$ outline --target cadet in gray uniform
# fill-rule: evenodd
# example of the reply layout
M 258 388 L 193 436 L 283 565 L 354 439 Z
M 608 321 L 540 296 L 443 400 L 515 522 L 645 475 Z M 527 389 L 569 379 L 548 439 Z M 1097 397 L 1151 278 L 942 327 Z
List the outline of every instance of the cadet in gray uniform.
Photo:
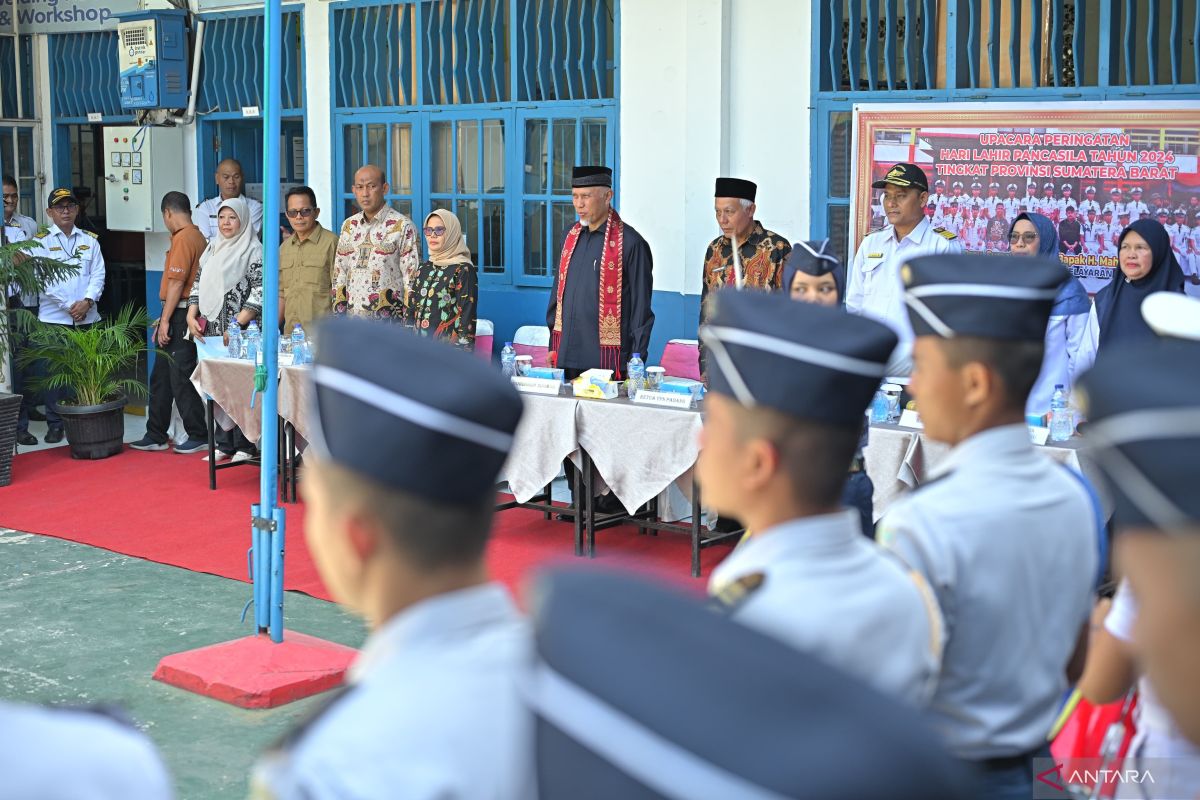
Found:
M 1080 399 L 1089 418 L 1088 437 L 1114 503 L 1115 559 L 1137 601 L 1134 650 L 1157 699 L 1184 737 L 1200 746 L 1200 696 L 1196 683 L 1200 670 L 1200 498 L 1195 479 L 1200 472 L 1200 370 L 1182 366 L 1200 364 L 1200 341 L 1176 338 L 1148 341 L 1100 353 L 1094 368 L 1080 379 Z M 1153 311 L 1163 316 L 1188 315 L 1188 319 L 1150 321 L 1157 330 L 1194 337 L 1199 335 L 1193 320 L 1199 303 L 1176 296 Z M 1145 765 L 1134 751 L 1125 760 L 1125 768 L 1169 771 L 1196 761 L 1173 747 Z M 1143 304 L 1143 313 L 1150 319 L 1149 300 Z
M 60 708 L 0 703 L 0 797 L 33 800 L 130 800 L 169 800 L 173 795 L 170 778 L 153 745 L 140 733 L 125 722 L 100 709 Z
M 957 800 L 976 797 L 965 769 L 946 753 L 922 713 L 813 657 L 712 612 L 691 597 L 627 574 L 562 569 L 539 578 L 532 594 L 537 656 L 528 696 L 538 719 L 536 741 L 539 800 L 781 800 L 785 798 L 818 798 L 822 800 Z M 713 676 L 735 676 L 725 681 L 714 691 Z
M 503 585 L 488 581 L 483 556 L 493 515 L 495 479 L 509 451 L 522 407 L 520 396 L 500 374 L 468 354 L 396 328 L 346 317 L 324 323 L 313 373 L 313 443 L 306 456 L 307 544 L 322 577 L 336 599 L 365 617 L 373 631 L 349 675 L 349 688 L 286 745 L 260 761 L 253 782 L 260 798 L 477 798 L 522 800 L 532 796 L 532 722 L 517 693 L 531 647 L 527 627 Z
M 1019 256 L 927 256 L 910 261 L 902 270 L 906 300 L 916 335 L 912 392 L 929 437 L 954 446 L 926 485 L 893 505 L 880 521 L 876 537 L 929 579 L 943 613 L 947 637 L 941 673 L 930 709 L 952 752 L 977 766 L 985 786 L 980 798 L 1030 798 L 1033 757 L 1046 753 L 1046 738 L 1068 685 L 1067 669 L 1088 622 L 1100 562 L 1101 512 L 1085 479 L 1034 450 L 1024 419 L 1024 405 L 1042 365 L 1044 332 L 1055 296 L 1066 275 L 1058 262 L 1019 262 Z
M 880 382 L 898 337 L 883 324 L 830 307 L 794 302 L 779 294 L 722 293 L 711 321 L 699 331 L 708 349 L 710 382 L 698 475 L 706 499 L 719 513 L 735 516 L 753 533 L 711 574 L 710 593 L 729 604 L 734 619 L 828 662 L 915 706 L 927 703 L 940 661 L 941 621 L 927 583 L 863 535 L 858 511 L 842 507 L 841 494 L 859 441 L 866 408 Z

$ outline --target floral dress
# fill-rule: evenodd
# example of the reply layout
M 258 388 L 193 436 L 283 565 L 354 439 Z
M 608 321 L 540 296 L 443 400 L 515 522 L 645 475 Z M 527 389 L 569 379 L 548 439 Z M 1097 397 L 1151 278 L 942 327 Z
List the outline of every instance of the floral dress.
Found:
M 261 318 L 262 308 L 262 292 L 263 270 L 261 261 L 254 261 L 248 267 L 242 277 L 234 287 L 225 294 L 221 312 L 218 319 L 208 319 L 205 336 L 222 336 L 232 316 L 236 316 L 244 309 L 252 311 L 256 319 Z M 198 272 L 189 297 L 189 305 L 199 306 L 200 272 Z
M 476 332 L 477 310 L 477 269 L 470 261 L 441 267 L 427 261 L 420 265 L 407 310 L 406 324 L 420 335 L 445 340 L 457 347 L 473 351 Z

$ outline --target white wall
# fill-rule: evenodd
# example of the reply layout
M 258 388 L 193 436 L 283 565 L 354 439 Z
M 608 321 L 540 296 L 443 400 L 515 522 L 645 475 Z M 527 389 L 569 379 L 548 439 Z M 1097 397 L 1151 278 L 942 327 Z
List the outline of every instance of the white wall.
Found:
M 758 218 L 768 227 L 793 240 L 807 237 L 809 224 L 810 6 L 806 0 L 629 0 L 621 4 L 620 127 L 620 212 L 647 239 L 655 256 L 655 290 L 699 294 L 704 248 L 719 232 L 713 218 L 713 186 L 716 176 L 735 176 L 758 183 Z

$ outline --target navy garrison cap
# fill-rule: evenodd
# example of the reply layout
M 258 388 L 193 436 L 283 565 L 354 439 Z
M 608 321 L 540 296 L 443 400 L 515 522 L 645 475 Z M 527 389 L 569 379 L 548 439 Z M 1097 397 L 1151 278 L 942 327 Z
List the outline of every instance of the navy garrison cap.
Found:
M 1196 487 L 1196 476 L 1200 474 L 1200 342 L 1181 338 L 1152 340 L 1101 351 L 1092 370 L 1082 376 L 1075 390 L 1077 401 L 1089 420 L 1083 432 L 1114 500 L 1114 521 L 1119 527 L 1195 528 L 1200 521 L 1200 493 Z
M 720 177 L 715 182 L 714 197 L 727 197 L 743 199 L 754 202 L 756 198 L 757 185 L 750 181 L 736 178 Z
M 842 427 L 860 427 L 864 411 L 885 374 L 886 365 L 898 339 L 886 325 L 835 308 L 794 301 L 781 293 L 721 292 L 711 298 L 713 311 L 708 324 L 700 328 L 700 336 L 708 350 L 710 389 L 732 398 L 747 408 L 766 407 L 794 417 Z
M 634 577 L 593 571 L 568 570 L 544 573 L 534 586 L 532 605 L 537 655 L 526 694 L 536 717 L 536 769 L 541 800 L 627 800 L 715 798 L 762 800 L 802 797 L 842 800 L 973 797 L 958 764 L 952 762 L 918 712 L 815 658 L 712 611 L 694 599 Z M 712 675 L 741 676 L 713 692 Z
M 611 168 L 603 166 L 574 166 L 572 177 L 572 188 L 583 188 L 595 186 L 607 187 L 611 188 L 613 172 Z
M 916 336 L 932 335 L 947 338 L 959 336 L 1043 342 L 1053 303 L 1068 274 L 1057 260 L 981 254 L 947 254 L 918 257 L 903 265 L 901 271 L 909 317 Z
M 403 491 L 448 506 L 477 506 L 493 492 L 496 478 L 512 446 L 513 435 L 523 409 L 520 396 L 508 381 L 481 361 L 440 342 L 415 335 L 398 326 L 353 319 L 333 319 L 320 326 L 319 347 L 313 370 L 313 444 L 322 457 L 391 489 Z

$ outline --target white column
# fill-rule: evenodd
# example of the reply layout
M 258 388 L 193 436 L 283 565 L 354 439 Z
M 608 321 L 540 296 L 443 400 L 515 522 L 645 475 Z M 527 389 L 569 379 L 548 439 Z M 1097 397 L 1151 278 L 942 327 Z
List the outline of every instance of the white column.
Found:
M 339 202 L 333 185 L 334 175 L 333 143 L 331 139 L 332 107 L 330 56 L 330 4 L 322 0 L 307 0 L 303 13 L 305 57 L 305 101 L 307 112 L 307 121 L 305 133 L 306 147 L 306 182 L 315 191 L 325 225 L 332 225 Z

